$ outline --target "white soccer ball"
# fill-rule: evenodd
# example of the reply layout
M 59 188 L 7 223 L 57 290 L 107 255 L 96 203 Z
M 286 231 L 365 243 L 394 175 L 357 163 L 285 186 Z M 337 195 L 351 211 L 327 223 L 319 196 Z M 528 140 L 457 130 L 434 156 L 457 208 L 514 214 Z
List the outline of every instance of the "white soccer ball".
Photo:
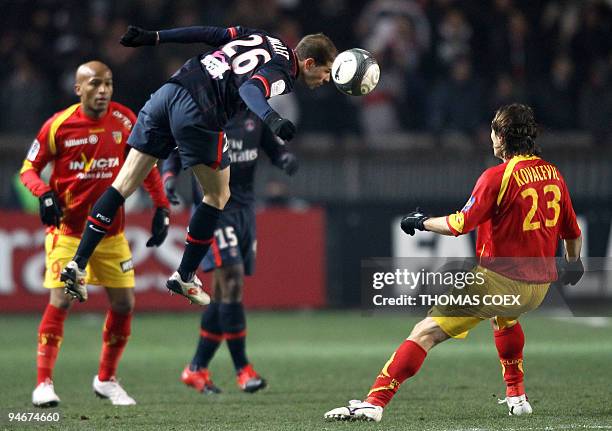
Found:
M 354 48 L 342 52 L 338 54 L 332 65 L 331 75 L 334 83 L 341 92 L 348 95 L 357 96 L 362 96 L 371 92 L 376 86 L 379 80 L 380 74 L 380 69 L 378 63 L 368 51 L 358 48 Z

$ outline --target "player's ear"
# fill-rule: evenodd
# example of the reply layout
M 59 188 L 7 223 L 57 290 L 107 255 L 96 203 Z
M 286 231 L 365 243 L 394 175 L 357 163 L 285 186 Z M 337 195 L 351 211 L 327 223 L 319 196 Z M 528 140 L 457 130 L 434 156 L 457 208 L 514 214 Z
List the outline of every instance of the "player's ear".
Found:
M 309 70 L 315 67 L 316 67 L 316 63 L 314 59 L 312 58 L 307 58 L 304 63 L 306 71 L 307 70 Z
M 81 95 L 81 87 L 80 83 L 75 83 L 74 88 L 75 94 L 80 97 Z

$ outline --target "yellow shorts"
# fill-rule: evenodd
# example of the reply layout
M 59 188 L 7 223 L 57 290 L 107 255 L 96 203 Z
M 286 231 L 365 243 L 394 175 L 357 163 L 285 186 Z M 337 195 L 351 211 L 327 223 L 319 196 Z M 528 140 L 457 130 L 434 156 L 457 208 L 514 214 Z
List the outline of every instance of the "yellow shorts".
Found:
M 535 309 L 541 304 L 551 283 L 533 284 L 510 279 L 500 274 L 477 265 L 472 271 L 482 283 L 474 283 L 462 289 L 453 289 L 450 296 L 468 296 L 472 298 L 479 298 L 480 303 L 471 305 L 438 305 L 431 308 L 428 314 L 441 328 L 446 334 L 454 338 L 465 338 L 470 330 L 484 320 L 496 318 L 497 325 L 501 328 L 512 326 L 521 314 Z M 507 297 L 507 304 L 491 304 L 493 296 L 500 300 Z
M 128 242 L 123 233 L 102 239 L 92 255 L 86 269 L 87 273 L 87 283 L 112 288 L 133 288 L 135 284 L 134 272 L 131 253 Z M 48 288 L 56 288 L 65 286 L 60 280 L 61 271 L 69 261 L 73 258 L 81 238 L 53 233 L 48 233 L 45 238 L 46 268 L 43 287 Z

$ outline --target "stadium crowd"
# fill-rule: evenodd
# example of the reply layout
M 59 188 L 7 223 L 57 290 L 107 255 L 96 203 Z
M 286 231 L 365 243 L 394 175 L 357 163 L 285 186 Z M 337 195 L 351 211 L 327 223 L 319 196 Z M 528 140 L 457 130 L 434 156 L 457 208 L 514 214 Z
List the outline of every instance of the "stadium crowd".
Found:
M 229 0 L 224 2 L 185 0 L 94 0 L 86 2 L 50 0 L 3 0 L 0 42 L 0 133 L 31 133 L 55 110 L 73 101 L 73 67 L 92 57 L 105 61 L 114 71 L 116 99 L 137 112 L 152 91 L 201 46 L 188 46 L 135 49 L 125 48 L 117 43 L 129 23 L 152 29 L 181 26 L 237 24 L 269 30 L 293 45 L 305 33 L 323 31 L 333 39 L 341 50 L 357 46 L 370 50 L 381 64 L 382 75 L 378 90 L 360 100 L 338 96 L 333 86 L 326 86 L 315 92 L 297 92 L 295 101 L 282 101 L 293 107 L 302 130 L 339 133 L 358 131 L 368 135 L 409 130 L 436 132 L 443 130 L 476 133 L 484 131 L 495 107 L 514 100 L 533 104 L 544 128 L 559 130 L 585 129 L 601 142 L 610 135 L 612 111 L 612 26 L 612 2 L 601 0 L 356 0 Z

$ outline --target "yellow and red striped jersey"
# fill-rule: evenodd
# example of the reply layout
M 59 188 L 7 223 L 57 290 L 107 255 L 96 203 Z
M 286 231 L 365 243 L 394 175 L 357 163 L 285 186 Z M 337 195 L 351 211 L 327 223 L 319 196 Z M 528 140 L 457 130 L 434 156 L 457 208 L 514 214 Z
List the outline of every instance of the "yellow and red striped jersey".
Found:
M 63 210 L 63 215 L 59 229 L 60 233 L 73 236 L 81 235 L 92 206 L 98 198 L 112 183 L 123 163 L 126 155 L 128 137 L 136 118 L 130 109 L 116 102 L 111 102 L 106 115 L 99 119 L 92 119 L 83 112 L 79 103 L 55 114 L 45 122 L 31 146 L 20 173 L 22 181 L 34 195 L 39 196 L 50 190 L 54 191 Z M 153 169 L 145 181 L 145 187 L 151 196 L 156 206 L 169 207 L 157 169 Z M 124 223 L 124 214 L 122 208 L 120 214 L 115 219 L 108 231 L 108 235 L 114 235 L 123 231 Z M 50 162 L 54 164 L 48 186 L 40 178 L 40 171 Z
M 536 156 L 517 156 L 497 166 L 487 169 L 479 178 L 468 201 L 462 210 L 447 217 L 447 225 L 455 236 L 469 232 L 478 226 L 476 252 L 482 265 L 513 279 L 540 283 L 554 281 L 557 276 L 554 257 L 558 246 L 559 239 L 577 239 L 581 234 L 566 184 L 557 167 Z

